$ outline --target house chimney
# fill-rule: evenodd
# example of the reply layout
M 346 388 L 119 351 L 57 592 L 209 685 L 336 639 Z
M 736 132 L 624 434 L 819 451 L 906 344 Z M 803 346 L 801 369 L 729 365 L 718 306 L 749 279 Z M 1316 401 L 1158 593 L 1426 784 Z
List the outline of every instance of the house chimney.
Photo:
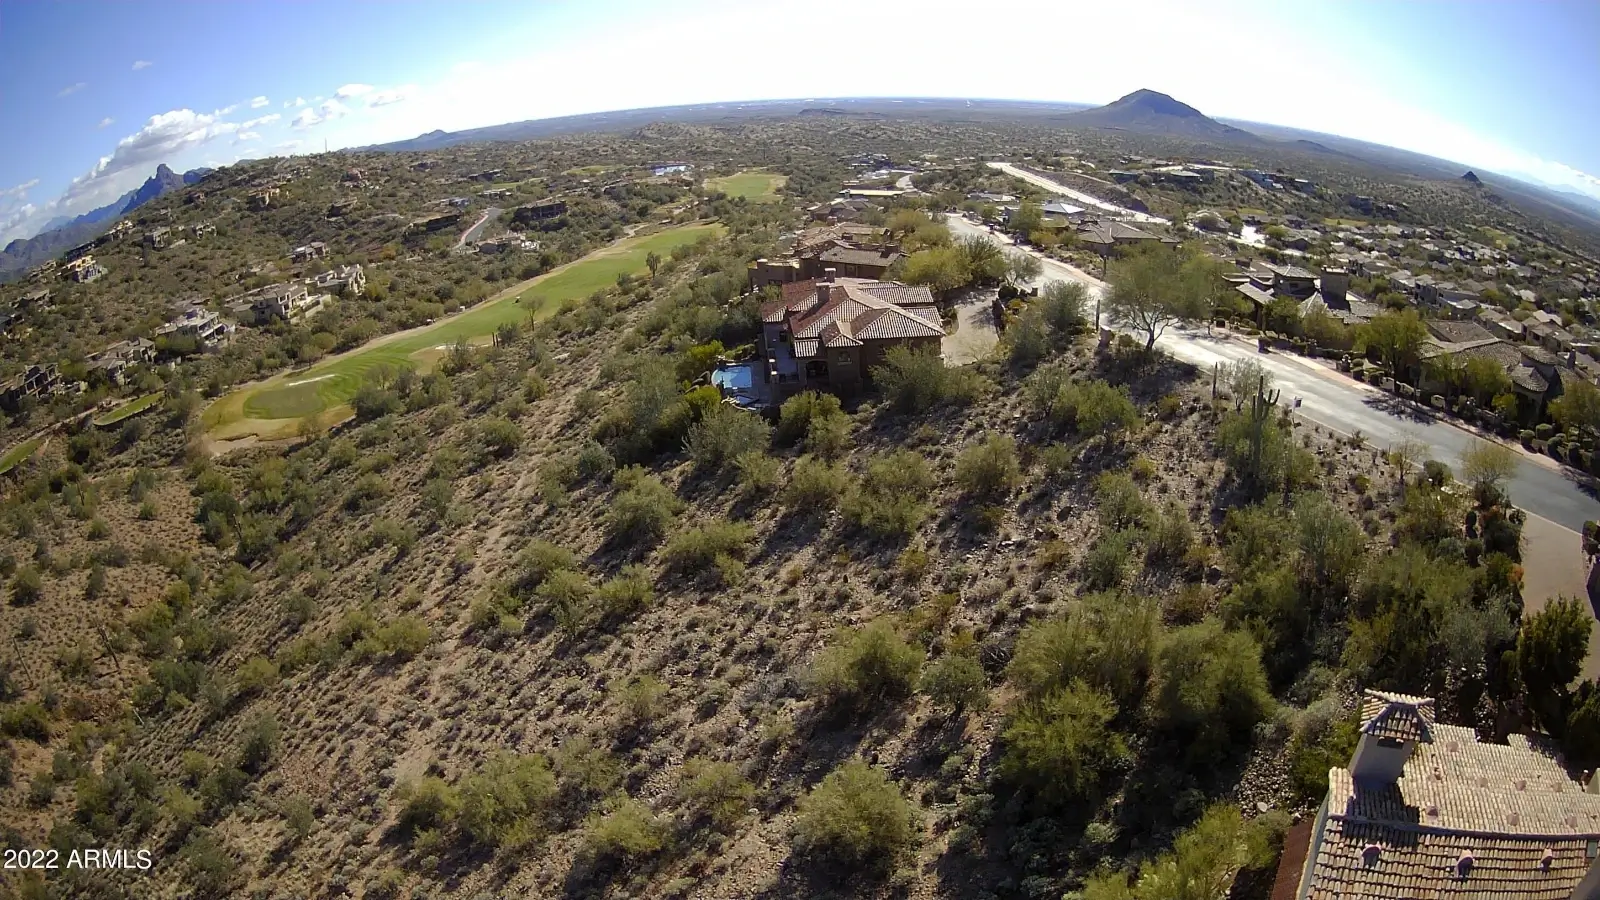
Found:
M 836 276 L 836 268 L 827 268 L 824 272 L 824 278 L 817 282 L 817 304 L 826 304 L 831 298 Z
M 1356 782 L 1371 786 L 1394 784 L 1402 775 L 1404 767 L 1418 742 L 1431 742 L 1434 716 L 1434 703 L 1432 699 L 1378 691 L 1370 689 L 1363 693 L 1361 733 L 1349 767 L 1352 777 Z
M 1328 267 L 1322 270 L 1320 282 L 1320 290 L 1325 301 L 1330 300 L 1343 303 L 1346 299 L 1350 280 L 1347 269 Z
M 835 282 L 837 277 L 837 272 L 836 268 L 829 267 L 824 270 L 824 280 L 830 283 Z

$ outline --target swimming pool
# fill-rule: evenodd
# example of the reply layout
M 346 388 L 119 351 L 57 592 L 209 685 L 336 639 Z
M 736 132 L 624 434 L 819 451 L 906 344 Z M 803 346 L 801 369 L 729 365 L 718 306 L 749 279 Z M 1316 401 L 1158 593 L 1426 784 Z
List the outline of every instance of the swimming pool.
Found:
M 741 363 L 720 366 L 711 373 L 711 382 L 720 388 L 725 398 L 732 398 L 738 406 L 757 406 L 760 401 L 754 386 L 754 363 Z

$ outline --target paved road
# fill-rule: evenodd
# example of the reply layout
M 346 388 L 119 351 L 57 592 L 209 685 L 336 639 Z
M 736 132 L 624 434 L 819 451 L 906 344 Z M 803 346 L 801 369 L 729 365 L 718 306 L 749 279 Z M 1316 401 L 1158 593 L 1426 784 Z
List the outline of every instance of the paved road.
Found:
M 1430 447 L 1434 457 L 1458 469 L 1461 454 L 1477 439 L 1472 433 L 1380 390 L 1352 379 L 1319 362 L 1286 353 L 1259 354 L 1254 340 L 1222 332 L 1208 336 L 1204 329 L 1171 329 L 1157 341 L 1158 348 L 1205 371 L 1215 364 L 1250 358 L 1263 364 L 1281 390 L 1284 404 L 1297 397 L 1302 401 L 1296 412 L 1304 419 L 1349 434 L 1358 434 L 1383 449 L 1404 440 L 1417 440 Z M 1574 531 L 1581 531 L 1584 520 L 1600 519 L 1600 501 L 1552 460 L 1520 452 L 1519 464 L 1508 490 L 1517 506 Z M 1104 283 L 1084 272 L 1051 259 L 1041 257 L 1045 278 L 1084 282 L 1094 298 L 1104 290 Z M 981 234 L 1003 244 L 1011 241 L 953 214 L 945 220 L 956 235 Z
M 1067 196 L 1087 205 L 1138 222 L 1154 224 L 1168 224 L 1168 220 L 1160 217 L 1123 208 L 1045 177 L 1031 173 L 1009 163 L 991 160 L 988 165 L 1016 177 L 1032 183 L 1050 191 Z
M 502 213 L 503 209 L 491 207 L 487 209 L 477 222 L 464 232 L 456 245 L 457 250 L 475 239 L 480 235 L 483 229 Z

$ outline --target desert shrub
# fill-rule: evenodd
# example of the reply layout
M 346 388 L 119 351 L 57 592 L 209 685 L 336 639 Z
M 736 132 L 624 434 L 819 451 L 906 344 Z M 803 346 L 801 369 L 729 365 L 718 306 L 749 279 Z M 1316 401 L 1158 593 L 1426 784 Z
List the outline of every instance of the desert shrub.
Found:
M 1083 435 L 1112 434 L 1132 428 L 1139 422 L 1139 414 L 1125 388 L 1112 386 L 1101 380 L 1076 381 L 1065 364 L 1055 364 L 1038 369 L 1026 382 L 1026 395 L 1035 412 L 1057 429 L 1073 431 Z
M 947 368 L 937 351 L 917 352 L 897 346 L 888 351 L 884 364 L 871 370 L 871 377 L 880 386 L 892 409 L 906 413 L 923 412 L 938 405 L 966 405 L 975 400 L 981 391 L 981 377 L 967 368 Z
M 276 684 L 279 676 L 278 666 L 270 660 L 264 657 L 257 656 L 249 659 L 239 667 L 235 675 L 235 687 L 240 697 L 248 697 L 264 692 Z
M 1048 327 L 1057 343 L 1086 326 L 1088 322 L 1088 293 L 1082 282 L 1052 281 L 1045 285 L 1039 296 L 1031 305 L 1038 310 L 1044 324 Z
M 40 572 L 32 565 L 25 565 L 17 570 L 12 582 L 11 603 L 15 606 L 25 606 L 30 605 L 38 601 L 42 594 L 43 581 Z
M 1311 590 L 1324 596 L 1339 598 L 1346 594 L 1359 571 L 1365 556 L 1367 539 L 1359 523 L 1338 509 L 1323 494 L 1308 492 L 1297 495 L 1293 508 L 1293 516 L 1300 552 L 1302 582 Z
M 615 497 L 607 512 L 608 531 L 615 538 L 621 538 L 653 544 L 663 537 L 685 505 L 660 479 L 641 471 L 638 475 L 629 473 L 631 483 Z
M 422 831 L 438 829 L 452 824 L 459 809 L 460 801 L 454 789 L 441 779 L 433 776 L 424 776 L 413 781 L 404 782 L 397 788 L 393 800 L 400 807 L 396 817 L 396 828 L 402 835 L 413 835 Z
M 1156 517 L 1147 534 L 1147 552 L 1152 560 L 1170 564 L 1184 562 L 1194 542 L 1194 531 L 1188 515 L 1175 501 L 1169 501 L 1162 513 Z
M 627 618 L 648 607 L 653 600 L 653 586 L 648 569 L 644 565 L 630 564 L 622 568 L 617 575 L 601 583 L 597 589 L 595 598 L 603 615 L 619 618 Z
M 595 857 L 628 860 L 636 859 L 660 850 L 665 844 L 669 834 L 668 827 L 641 801 L 626 797 L 620 797 L 608 802 L 604 811 L 591 816 L 585 825 L 584 844 L 586 851 Z
M 1275 505 L 1251 505 L 1231 508 L 1227 513 L 1222 528 L 1222 546 L 1224 555 L 1235 575 L 1241 575 L 1256 566 L 1272 567 L 1287 559 L 1294 546 L 1295 529 L 1285 517 L 1281 508 Z
M 555 769 L 558 777 L 558 786 L 565 796 L 578 803 L 608 794 L 616 789 L 622 780 L 622 772 L 617 758 L 603 747 L 598 746 L 584 735 L 565 740 L 554 754 Z
M 537 589 L 544 581 L 557 572 L 575 569 L 578 565 L 577 557 L 572 551 L 544 540 L 537 540 L 532 542 L 515 557 L 512 564 L 513 578 L 512 584 L 516 591 L 526 593 Z
M 1528 705 L 1536 721 L 1552 734 L 1561 734 L 1569 714 L 1570 698 L 1569 686 L 1581 676 L 1588 650 L 1591 620 L 1578 599 L 1564 597 L 1553 600 L 1541 611 L 1525 619 L 1518 633 L 1514 655 L 1517 672 L 1522 682 Z
M 187 885 L 193 888 L 199 897 L 225 896 L 239 878 L 238 870 L 239 865 L 232 852 L 225 843 L 208 829 L 202 829 L 193 833 L 180 852 L 185 868 Z
M 912 694 L 923 659 L 923 652 L 900 636 L 891 621 L 880 618 L 858 629 L 845 629 L 836 634 L 831 645 L 818 655 L 807 676 L 809 691 L 831 703 L 843 705 L 862 705 L 871 702 L 904 698 Z
M 733 763 L 694 758 L 685 762 L 683 779 L 678 789 L 679 801 L 697 817 L 703 818 L 718 830 L 726 830 L 744 816 L 755 796 L 755 788 Z
M 1271 568 L 1258 565 L 1223 598 L 1221 609 L 1224 620 L 1232 627 L 1248 630 L 1261 646 L 1264 663 L 1275 680 L 1291 677 L 1303 667 L 1305 646 L 1311 623 L 1311 606 L 1303 599 L 1293 571 L 1286 567 Z
M 42 744 L 47 743 L 51 738 L 50 715 L 42 703 L 35 701 L 15 703 L 0 708 L 0 733 L 8 737 L 23 738 Z
M 996 499 L 1010 493 L 1020 482 L 1020 464 L 1014 439 L 1006 435 L 988 434 L 983 441 L 964 450 L 957 459 L 955 475 L 958 484 L 967 496 L 977 499 Z
M 356 659 L 368 659 L 381 656 L 401 661 L 413 658 L 425 649 L 431 637 L 431 630 L 419 617 L 409 614 L 403 614 L 377 626 L 369 634 L 357 641 L 352 650 Z
M 575 470 L 578 477 L 585 479 L 603 479 L 610 476 L 616 466 L 615 460 L 605 447 L 590 439 L 580 449 L 575 460 Z
M 615 690 L 623 724 L 630 727 L 642 727 L 657 717 L 662 712 L 662 705 L 667 693 L 666 685 L 656 676 L 648 673 L 629 680 L 627 684 Z
M 742 557 L 754 535 L 754 529 L 748 523 L 716 520 L 700 526 L 684 528 L 671 537 L 662 551 L 662 558 L 669 569 L 693 577 L 709 571 L 715 572 L 723 583 L 735 581 L 743 572 Z
M 806 456 L 796 463 L 784 492 L 783 501 L 790 510 L 801 515 L 820 516 L 825 514 L 836 506 L 848 487 L 849 477 L 841 466 Z
M 1246 633 L 1226 629 L 1218 619 L 1208 619 L 1197 624 L 1173 629 L 1162 639 L 1156 667 L 1157 674 L 1150 698 L 1153 725 L 1183 739 L 1192 760 L 1216 758 L 1268 716 L 1274 705 L 1263 669 L 1259 645 Z
M 541 755 L 518 755 L 503 753 L 492 757 L 474 773 L 462 779 L 458 789 L 459 825 L 463 833 L 482 846 L 501 847 L 520 847 L 529 844 L 541 834 L 546 826 L 546 820 L 557 794 L 556 780 L 545 757 Z
M 484 420 L 478 427 L 478 440 L 485 450 L 492 456 L 499 458 L 509 457 L 520 447 L 522 440 L 522 433 L 515 423 L 501 416 Z
M 1102 533 L 1094 542 L 1084 559 L 1082 566 L 1082 574 L 1085 584 L 1090 590 L 1103 591 L 1118 587 L 1126 580 L 1133 555 L 1134 548 L 1141 534 L 1135 529 L 1121 529 Z
M 812 391 L 804 391 L 786 400 L 780 408 L 779 422 L 774 434 L 775 441 L 781 445 L 792 445 L 807 437 L 813 423 L 837 417 L 845 417 L 838 396 Z
M 1315 460 L 1309 451 L 1295 443 L 1288 427 L 1276 415 L 1257 426 L 1246 412 L 1226 413 L 1216 431 L 1216 442 L 1233 476 L 1256 496 L 1265 496 L 1284 489 L 1309 483 L 1315 476 Z
M 875 867 L 888 868 L 914 846 L 920 826 L 918 813 L 884 771 L 859 760 L 850 760 L 833 771 L 799 801 L 793 842 L 797 851 L 816 855 L 845 866 L 862 868 Z
M 1152 515 L 1150 504 L 1145 500 L 1137 484 L 1127 475 L 1119 473 L 1105 473 L 1095 480 L 1095 497 L 1099 522 L 1102 529 L 1109 530 L 1145 527 Z
M 578 634 L 589 624 L 594 608 L 594 586 L 586 574 L 572 569 L 553 572 L 534 592 L 536 597 L 547 605 L 552 616 L 560 627 L 570 635 Z
M 1110 727 L 1118 711 L 1111 697 L 1079 680 L 1023 704 L 1008 724 L 1001 738 L 1005 748 L 1000 767 L 1001 775 L 1026 788 L 1047 803 L 1066 802 L 1092 798 L 1107 774 L 1130 755 L 1122 737 Z
M 1208 808 L 1196 823 L 1178 835 L 1172 850 L 1142 864 L 1132 885 L 1127 874 L 1120 870 L 1106 870 L 1089 877 L 1081 896 L 1087 900 L 1144 900 L 1148 898 L 1203 900 L 1231 895 L 1241 869 L 1258 873 L 1249 883 L 1260 883 L 1259 876 L 1278 859 L 1284 833 L 1288 826 L 1287 817 L 1280 813 L 1266 813 L 1246 823 L 1236 805 L 1217 803 Z
M 815 419 L 810 423 L 804 443 L 805 451 L 822 458 L 836 459 L 842 456 L 849 449 L 851 421 L 848 416 L 842 414 Z
M 777 485 L 782 465 L 778 460 L 762 451 L 748 451 L 735 458 L 734 465 L 738 482 L 750 494 L 760 497 L 767 495 Z
M 987 682 L 982 666 L 968 653 L 952 653 L 946 655 L 927 667 L 922 676 L 919 688 L 936 707 L 958 715 L 968 710 L 981 711 L 988 706 Z
M 1288 749 L 1289 787 L 1299 801 L 1309 803 L 1318 801 L 1328 792 L 1328 770 L 1348 765 L 1360 736 L 1358 719 L 1352 715 L 1336 716 L 1337 709 L 1326 701 L 1317 701 L 1301 715 L 1299 724 L 1291 738 Z
M 1159 610 L 1152 603 L 1107 593 L 1086 596 L 1064 617 L 1032 623 L 1021 631 L 1005 674 L 1028 697 L 1037 699 L 1080 680 L 1107 694 L 1123 708 L 1132 708 L 1144 697 L 1155 659 L 1161 631 Z
M 858 526 L 879 537 L 910 537 L 927 517 L 931 508 L 925 501 L 934 484 L 925 457 L 913 450 L 901 450 L 870 462 L 859 489 L 844 504 L 844 514 Z
M 706 472 L 722 472 L 732 465 L 734 460 L 745 452 L 764 449 L 770 441 L 771 428 L 758 414 L 727 404 L 720 403 L 706 411 L 702 419 L 690 428 L 685 444 L 687 451 L 697 467 Z

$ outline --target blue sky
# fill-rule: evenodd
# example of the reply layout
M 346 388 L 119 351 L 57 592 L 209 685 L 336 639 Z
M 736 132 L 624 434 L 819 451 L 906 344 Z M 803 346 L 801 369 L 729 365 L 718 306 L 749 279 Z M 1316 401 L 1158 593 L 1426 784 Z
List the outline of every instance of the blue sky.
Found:
M 631 0 L 500 0 L 150 3 L 0 1 L 0 242 L 32 233 L 52 217 L 82 213 L 136 186 L 164 161 L 176 169 L 405 138 L 437 128 L 451 130 L 547 116 L 682 103 L 836 96 L 955 96 L 1105 102 L 1140 87 L 1165 91 L 1209 114 L 1306 128 L 1385 143 L 1600 196 L 1600 6 L 1593 0 L 1531 0 L 1505 3 L 1242 0 L 1144 0 L 1135 6 L 1071 0 L 948 2 L 697 0 L 652 4 Z

